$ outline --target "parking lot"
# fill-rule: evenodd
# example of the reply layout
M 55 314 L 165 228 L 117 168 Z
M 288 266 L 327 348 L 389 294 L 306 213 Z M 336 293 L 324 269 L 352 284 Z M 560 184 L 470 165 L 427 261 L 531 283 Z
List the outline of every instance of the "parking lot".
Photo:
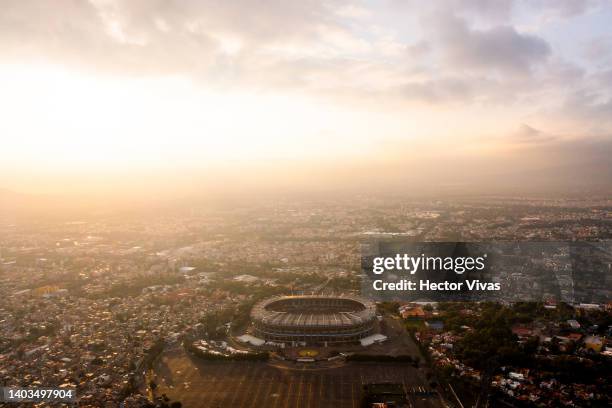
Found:
M 362 385 L 367 383 L 384 382 L 403 383 L 408 390 L 425 385 L 416 368 L 400 363 L 349 363 L 341 367 L 330 369 L 311 369 L 306 365 L 293 369 L 281 368 L 258 362 L 214 362 L 197 360 L 181 352 L 170 355 L 164 355 L 155 370 L 159 387 L 156 394 L 165 393 L 174 400 L 180 400 L 185 408 L 208 407 L 255 407 L 292 408 L 321 407 L 356 408 L 360 406 L 362 395 Z M 434 394 L 429 396 L 410 396 L 413 407 L 442 407 L 439 397 Z

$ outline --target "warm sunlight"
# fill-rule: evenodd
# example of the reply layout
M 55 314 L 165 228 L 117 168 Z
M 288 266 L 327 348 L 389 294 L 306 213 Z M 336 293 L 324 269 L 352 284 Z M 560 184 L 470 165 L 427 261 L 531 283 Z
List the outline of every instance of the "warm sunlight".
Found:
M 237 5 L 210 9 L 205 5 L 177 5 L 158 11 L 155 6 L 110 0 L 72 5 L 62 10 L 17 3 L 6 10 L 7 22 L 0 58 L 0 136 L 0 186 L 25 192 L 79 190 L 64 175 L 78 176 L 83 180 L 103 173 L 106 185 L 124 181 L 124 172 L 164 174 L 189 174 L 216 169 L 218 176 L 227 169 L 272 183 L 278 177 L 289 179 L 293 171 L 348 174 L 354 179 L 399 172 L 435 184 L 448 182 L 463 172 L 519 180 L 527 169 L 539 169 L 560 183 L 554 162 L 560 162 L 566 172 L 574 173 L 576 142 L 591 172 L 605 165 L 610 129 L 609 53 L 605 53 L 608 8 L 537 7 L 522 3 L 510 8 L 457 7 L 457 12 L 432 5 L 412 10 L 412 4 L 343 4 L 274 5 L 251 15 Z M 579 29 L 579 25 L 592 27 L 592 34 Z M 256 176 L 263 167 L 267 173 Z
M 612 407 L 612 75 L 612 0 L 2 0 L 0 15 L 0 407 L 159 408 L 479 408 L 502 408 Z
M 63 167 L 77 164 L 87 166 L 165 166 L 169 160 L 192 164 L 204 161 L 219 161 L 236 159 L 251 160 L 300 155 L 316 155 L 325 140 L 324 133 L 333 125 L 332 120 L 342 119 L 342 115 L 334 115 L 323 105 L 299 96 L 292 97 L 264 94 L 206 91 L 188 79 L 176 77 L 138 79 L 85 75 L 50 66 L 34 67 L 21 66 L 2 69 L 1 76 L 3 93 L 0 99 L 6 119 L 0 125 L 7 136 L 3 149 L 4 160 L 24 161 Z

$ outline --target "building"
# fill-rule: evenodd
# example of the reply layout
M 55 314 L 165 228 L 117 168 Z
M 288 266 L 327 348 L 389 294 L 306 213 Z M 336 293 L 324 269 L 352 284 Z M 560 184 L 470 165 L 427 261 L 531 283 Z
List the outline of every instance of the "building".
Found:
M 268 341 L 288 343 L 304 343 L 314 345 L 323 345 L 352 342 L 356 342 L 372 334 L 374 330 L 376 311 L 376 307 L 373 302 L 353 296 L 327 296 L 306 295 L 302 296 L 287 296 L 270 298 L 259 303 L 252 308 L 251 315 L 255 330 L 255 335 Z
M 589 336 L 585 338 L 584 343 L 585 347 L 587 350 L 591 350 L 598 353 L 602 351 L 603 345 L 603 341 L 601 337 L 595 336 Z
M 444 325 L 442 321 L 426 321 L 425 324 L 426 327 L 432 330 L 439 331 L 443 330 L 444 326 Z
M 426 314 L 422 307 L 418 306 L 413 307 L 406 305 L 408 306 L 404 306 L 400 307 L 399 312 L 402 318 L 407 319 L 422 319 L 426 317 Z

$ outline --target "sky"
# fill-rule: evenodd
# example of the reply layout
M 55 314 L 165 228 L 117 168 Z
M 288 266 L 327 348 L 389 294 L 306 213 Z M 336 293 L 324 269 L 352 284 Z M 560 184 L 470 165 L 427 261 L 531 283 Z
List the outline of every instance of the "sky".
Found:
M 61 0 L 49 1 L 4 0 L 0 17 L 0 188 L 32 193 L 194 190 L 227 187 L 352 185 L 373 184 L 439 186 L 496 186 L 591 185 L 612 187 L 612 1 L 583 0 L 377 0 L 348 1 L 340 0 L 184 0 Z

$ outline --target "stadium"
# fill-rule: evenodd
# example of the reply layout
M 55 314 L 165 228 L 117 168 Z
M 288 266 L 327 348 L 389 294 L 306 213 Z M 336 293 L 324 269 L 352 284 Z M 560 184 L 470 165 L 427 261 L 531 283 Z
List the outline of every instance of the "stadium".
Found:
M 271 342 L 300 342 L 315 345 L 322 345 L 355 342 L 373 333 L 376 314 L 376 308 L 373 302 L 354 296 L 329 296 L 303 295 L 301 296 L 286 296 L 270 298 L 255 305 L 251 312 L 255 335 Z

